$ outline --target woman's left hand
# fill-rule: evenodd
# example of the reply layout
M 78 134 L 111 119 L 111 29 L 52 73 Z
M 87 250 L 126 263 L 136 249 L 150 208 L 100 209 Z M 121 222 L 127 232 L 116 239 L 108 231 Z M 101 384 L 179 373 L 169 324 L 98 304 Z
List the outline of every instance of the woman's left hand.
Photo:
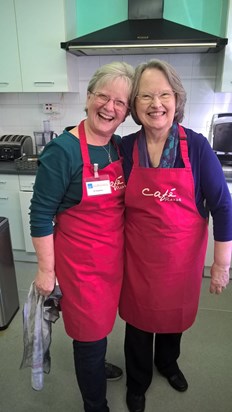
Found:
M 229 268 L 221 267 L 215 263 L 213 263 L 210 273 L 211 273 L 210 293 L 214 293 L 219 294 L 224 290 L 229 283 Z

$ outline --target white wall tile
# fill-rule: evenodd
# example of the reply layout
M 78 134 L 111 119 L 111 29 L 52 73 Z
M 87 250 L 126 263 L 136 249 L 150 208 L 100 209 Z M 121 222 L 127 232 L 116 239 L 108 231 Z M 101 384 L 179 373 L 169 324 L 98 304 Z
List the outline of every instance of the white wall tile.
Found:
M 2 110 L 2 121 L 1 126 L 4 127 L 9 128 L 9 126 L 15 126 L 15 127 L 19 126 L 20 122 L 20 114 L 21 116 L 20 106 L 15 104 L 9 105 L 8 103 L 7 105 L 3 105 Z
M 131 115 L 130 115 L 126 118 L 125 122 L 123 122 L 122 126 L 125 127 L 132 127 L 136 124 L 135 123 Z
M 127 126 L 122 126 L 121 136 L 126 136 L 132 133 L 134 133 L 141 129 L 141 126 L 140 126 L 136 124 L 134 126 L 126 127 Z
M 192 77 L 193 63 L 193 55 L 191 54 L 171 54 L 170 56 L 169 63 L 174 67 L 181 78 L 182 82 L 184 79 L 188 79 Z
M 19 94 L 17 93 L 0 93 L 0 104 L 7 105 L 18 104 L 19 102 Z
M 85 106 L 87 97 L 87 90 L 89 81 L 83 80 L 84 81 L 80 81 L 79 86 L 79 103 L 82 104 L 83 108 Z
M 216 92 L 214 96 L 214 103 L 217 104 L 224 104 L 228 106 L 228 107 L 232 105 L 232 93 L 220 93 Z
M 187 101 L 183 125 L 203 134 L 207 135 L 210 122 L 214 113 L 232 112 L 232 93 L 214 93 L 214 87 L 218 58 L 216 53 L 208 54 L 169 54 L 126 56 L 74 57 L 76 78 L 78 79 L 78 93 L 0 93 L 0 135 L 9 133 L 33 135 L 33 131 L 42 129 L 44 120 L 49 118 L 51 122 L 51 128 L 57 133 L 61 133 L 66 126 L 78 124 L 85 116 L 84 110 L 88 83 L 94 72 L 103 64 L 115 61 L 125 61 L 135 67 L 139 64 L 154 59 L 160 59 L 168 62 L 174 66 L 181 78 L 187 94 Z M 121 135 L 126 135 L 137 131 L 140 127 L 134 123 L 130 115 L 118 129 L 117 133 Z M 59 103 L 61 113 L 57 115 L 47 115 L 42 112 L 42 103 Z
M 99 58 L 99 62 L 100 66 L 107 64 L 109 64 L 113 62 L 120 61 L 122 61 L 122 56 L 118 55 L 114 55 L 116 56 L 100 56 Z
M 154 60 L 158 59 L 159 60 L 163 60 L 169 63 L 170 62 L 170 58 L 171 54 L 167 54 L 163 53 L 161 54 L 147 55 L 143 56 L 146 57 L 146 61 Z
M 185 107 L 184 113 L 184 117 L 182 122 L 181 124 L 186 127 L 189 127 L 190 110 L 190 108 L 188 102 Z
M 92 76 L 97 69 L 99 68 L 100 64 L 99 57 L 90 57 L 80 56 L 82 57 L 77 57 L 78 61 L 79 71 L 79 81 L 85 80 L 89 81 Z
M 38 101 L 40 104 L 49 103 L 60 103 L 60 102 L 62 99 L 62 93 L 51 93 L 46 92 L 42 93 L 38 93 Z
M 202 133 L 207 137 L 208 130 L 209 124 L 211 121 L 213 113 L 213 106 L 210 104 L 204 104 L 200 103 L 196 104 L 192 102 L 189 106 L 189 127 L 197 132 Z
M 187 102 L 190 102 L 191 100 L 191 95 L 192 81 L 189 79 L 183 79 L 182 82 L 182 84 L 185 90 L 187 99 Z
M 84 106 L 82 105 L 66 105 L 65 108 L 61 122 L 61 125 L 63 125 L 63 127 L 69 126 L 73 126 L 77 124 L 85 117 Z
M 212 104 L 213 106 L 214 101 L 214 97 L 213 84 L 211 79 L 206 78 L 201 80 L 193 79 L 191 85 L 191 100 L 190 98 L 191 103 L 205 103 Z
M 193 67 L 192 76 L 195 77 L 201 78 L 210 77 L 214 77 L 216 76 L 217 64 L 218 56 L 217 58 L 217 53 L 212 53 L 206 54 L 203 53 L 199 54 L 194 54 L 193 63 Z
M 77 93 L 63 93 L 62 99 L 62 103 L 65 105 L 66 104 L 79 104 L 80 102 L 80 96 L 79 92 Z
M 123 56 L 123 61 L 133 66 L 134 68 L 140 64 L 145 62 L 147 61 L 146 56 L 142 55 L 130 55 L 126 56 Z
M 37 93 L 19 93 L 18 96 L 18 102 L 20 105 L 23 104 L 38 104 L 39 102 L 39 98 Z
M 215 114 L 222 113 L 232 113 L 232 105 L 231 101 L 230 103 L 225 101 L 224 103 L 216 104 L 215 103 L 213 107 L 213 111 Z

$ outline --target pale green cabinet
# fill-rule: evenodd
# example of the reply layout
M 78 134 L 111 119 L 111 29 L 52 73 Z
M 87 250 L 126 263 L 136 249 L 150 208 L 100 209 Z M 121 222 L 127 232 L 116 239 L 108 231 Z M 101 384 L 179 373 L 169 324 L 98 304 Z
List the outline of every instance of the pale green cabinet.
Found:
M 20 65 L 17 35 L 15 15 L 14 6 L 14 0 L 1 0 L 0 5 L 0 52 L 1 56 L 0 73 L 0 92 L 5 92 L 22 91 L 22 87 Z
M 11 240 L 13 249 L 18 250 L 24 250 L 25 246 L 23 230 L 23 226 L 21 213 L 19 195 L 19 182 L 18 175 L 0 174 L 0 216 L 8 218 L 9 222 L 11 236 Z
M 56 92 L 77 91 L 77 76 L 71 74 L 71 69 L 75 70 L 75 60 L 70 66 L 70 57 L 60 47 L 60 43 L 66 39 L 66 20 L 69 19 L 71 25 L 71 18 L 76 19 L 75 10 L 75 1 L 69 0 L 42 0 L 38 1 L 32 0 L 1 0 L 0 4 L 1 40 L 2 48 L 5 59 L 5 65 L 0 68 L 0 84 L 2 84 L 0 91 L 47 92 Z M 12 81 L 11 87 L 6 84 L 10 82 L 6 76 L 8 71 L 18 78 L 17 83 Z M 66 4 L 68 3 L 70 14 L 66 14 Z M 73 5 L 74 9 L 72 14 L 70 5 Z M 8 19 L 8 23 L 4 23 L 4 19 Z M 7 26 L 7 31 L 5 32 L 4 26 Z
M 219 53 L 218 69 L 217 74 L 216 91 L 221 92 L 227 92 L 232 93 L 232 0 L 229 0 L 228 18 L 227 25 L 227 31 L 226 36 L 228 39 L 228 43 L 224 50 Z

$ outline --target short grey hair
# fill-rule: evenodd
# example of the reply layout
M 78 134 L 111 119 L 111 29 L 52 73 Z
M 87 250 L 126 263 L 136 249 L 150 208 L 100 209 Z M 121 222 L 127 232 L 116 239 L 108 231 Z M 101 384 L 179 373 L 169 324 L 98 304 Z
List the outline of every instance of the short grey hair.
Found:
M 87 89 L 88 92 L 92 92 L 109 81 L 112 81 L 118 78 L 124 79 L 128 85 L 129 97 L 130 98 L 131 91 L 134 78 L 134 68 L 130 65 L 124 62 L 111 62 L 113 63 L 106 64 L 100 67 L 94 74 L 89 82 Z
M 157 69 L 161 71 L 165 76 L 170 84 L 172 89 L 175 93 L 176 99 L 176 108 L 174 117 L 174 121 L 181 122 L 184 117 L 184 109 L 186 101 L 186 92 L 182 84 L 181 80 L 179 76 L 175 70 L 171 65 L 164 61 L 156 59 L 158 60 L 152 60 L 146 63 L 143 63 L 137 66 L 135 70 L 135 74 L 133 87 L 131 95 L 131 114 L 135 122 L 139 125 L 141 125 L 141 122 L 138 117 L 135 106 L 135 100 L 139 90 L 139 85 L 141 77 L 143 73 L 146 69 Z

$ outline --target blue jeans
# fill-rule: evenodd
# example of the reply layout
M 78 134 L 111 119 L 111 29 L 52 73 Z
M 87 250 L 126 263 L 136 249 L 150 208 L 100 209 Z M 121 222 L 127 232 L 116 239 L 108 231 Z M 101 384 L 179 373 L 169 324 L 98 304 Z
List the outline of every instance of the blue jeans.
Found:
M 107 343 L 107 338 L 104 338 L 98 341 L 88 342 L 73 341 L 74 359 L 77 380 L 83 399 L 85 412 L 109 412 L 109 409 L 107 405 L 106 392 L 105 358 Z

